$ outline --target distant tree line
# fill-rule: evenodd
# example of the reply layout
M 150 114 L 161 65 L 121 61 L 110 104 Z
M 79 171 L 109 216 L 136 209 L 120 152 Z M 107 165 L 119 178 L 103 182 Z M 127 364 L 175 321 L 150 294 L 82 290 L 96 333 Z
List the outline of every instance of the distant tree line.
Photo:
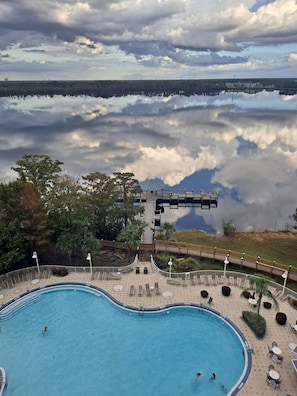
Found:
M 131 252 L 138 246 L 146 224 L 136 216 L 142 211 L 140 206 L 135 205 L 135 196 L 141 192 L 141 188 L 133 173 L 124 173 L 116 172 L 111 176 L 98 172 L 91 173 L 78 179 L 61 172 L 62 161 L 54 160 L 47 155 L 34 154 L 24 156 L 16 162 L 16 166 L 12 168 L 18 175 L 17 179 L 6 184 L 0 183 L 0 272 L 13 268 L 25 266 L 32 262 L 32 252 L 37 251 L 41 253 L 52 246 L 59 251 L 68 254 L 70 264 L 72 255 L 78 249 L 84 256 L 89 252 L 94 255 L 100 251 L 100 239 L 117 240 L 126 243 Z
M 297 93 L 297 84 L 296 79 L 287 79 L 205 79 L 201 80 L 197 79 L 173 80 L 124 80 L 70 81 L 0 81 L 0 97 L 23 96 L 52 96 L 56 95 L 69 96 L 80 96 L 82 95 L 107 98 L 115 96 L 140 95 L 153 96 L 188 95 L 218 95 L 221 91 L 232 92 L 238 92 L 255 93 L 264 90 L 278 90 L 280 94 L 293 95 Z

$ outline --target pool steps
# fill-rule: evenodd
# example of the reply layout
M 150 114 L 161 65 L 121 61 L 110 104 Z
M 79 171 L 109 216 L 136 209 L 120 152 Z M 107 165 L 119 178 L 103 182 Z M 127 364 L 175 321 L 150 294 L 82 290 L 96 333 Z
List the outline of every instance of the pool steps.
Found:
M 18 299 L 14 300 L 14 303 L 11 307 L 11 304 L 8 305 L 1 309 L 0 316 L 0 321 L 8 320 L 9 319 L 15 315 L 16 313 L 42 299 L 44 294 L 40 293 L 25 293 Z

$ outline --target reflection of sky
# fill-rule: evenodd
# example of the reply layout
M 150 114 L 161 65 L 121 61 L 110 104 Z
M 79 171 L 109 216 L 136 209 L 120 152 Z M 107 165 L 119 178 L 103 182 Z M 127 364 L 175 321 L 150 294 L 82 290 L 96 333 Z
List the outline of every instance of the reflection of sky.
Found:
M 296 110 L 297 106 L 297 96 L 282 96 L 275 92 L 263 92 L 252 95 L 241 93 L 228 94 L 222 93 L 216 96 L 190 96 L 152 97 L 132 96 L 108 99 L 84 97 L 74 97 L 4 98 L 0 100 L 0 181 L 6 182 L 17 177 L 10 167 L 25 154 L 37 153 L 49 155 L 64 162 L 65 171 L 77 177 L 95 171 L 111 174 L 116 171 L 133 172 L 139 181 L 149 178 L 160 178 L 166 185 L 179 189 L 217 189 L 220 195 L 218 208 L 210 211 L 195 209 L 182 209 L 162 215 L 162 221 L 174 221 L 178 228 L 199 228 L 220 233 L 223 219 L 231 219 L 240 230 L 286 229 L 292 226 L 291 216 L 296 207 L 295 193 L 297 160 Z

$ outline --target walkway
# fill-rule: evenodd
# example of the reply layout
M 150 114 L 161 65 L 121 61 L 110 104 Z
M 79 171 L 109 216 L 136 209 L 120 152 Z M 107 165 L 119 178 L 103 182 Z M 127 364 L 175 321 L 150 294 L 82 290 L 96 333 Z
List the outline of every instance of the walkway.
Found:
M 168 284 L 165 278 L 153 272 L 150 263 L 140 263 L 140 275 L 133 272 L 121 274 L 121 279 L 105 280 L 91 280 L 90 274 L 85 273 L 79 274 L 72 273 L 63 278 L 51 277 L 47 279 L 42 279 L 33 285 L 30 281 L 19 283 L 14 288 L 1 290 L 1 302 L 4 303 L 15 298 L 21 293 L 48 284 L 73 281 L 96 285 L 106 290 L 117 299 L 129 305 L 149 307 L 163 306 L 167 303 L 178 302 L 191 302 L 207 304 L 207 300 L 201 298 L 200 291 L 205 288 L 213 299 L 212 307 L 221 312 L 239 326 L 254 350 L 252 368 L 248 381 L 240 392 L 240 396 L 290 396 L 296 395 L 297 377 L 290 359 L 297 358 L 297 355 L 290 351 L 288 343 L 297 343 L 297 335 L 290 330 L 289 325 L 281 326 L 276 323 L 275 319 L 276 309 L 267 310 L 261 307 L 261 314 L 267 320 L 267 332 L 264 340 L 258 340 L 241 318 L 241 311 L 251 309 L 246 299 L 240 297 L 242 289 L 234 285 L 230 286 L 232 290 L 229 297 L 222 297 L 220 285 L 193 285 L 189 283 L 186 287 Z M 274 390 L 266 384 L 266 376 L 268 365 L 272 363 L 267 355 L 268 349 L 272 341 L 276 341 L 283 352 L 284 360 L 282 366 L 274 364 L 281 375 L 282 383 L 280 389 Z M 297 319 L 297 312 L 285 301 L 279 300 L 279 310 L 287 314 L 288 322 L 293 324 Z M 159 282 L 160 295 L 156 295 L 153 290 L 152 296 L 148 297 L 145 292 L 141 297 L 137 295 L 138 286 L 142 285 L 144 289 L 147 282 L 152 288 L 155 282 Z M 129 296 L 129 292 L 131 284 L 135 286 L 136 292 L 134 296 Z M 145 275 L 143 270 L 147 265 L 149 274 Z

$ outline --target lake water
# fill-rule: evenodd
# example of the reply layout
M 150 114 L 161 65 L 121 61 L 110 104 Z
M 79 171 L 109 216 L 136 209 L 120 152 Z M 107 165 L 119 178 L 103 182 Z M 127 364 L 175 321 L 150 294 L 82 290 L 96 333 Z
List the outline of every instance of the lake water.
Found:
M 181 208 L 177 210 L 166 210 L 161 220 L 174 223 L 177 229 L 201 229 L 214 234 L 221 234 L 223 220 L 232 220 L 240 231 L 291 229 L 294 224 L 292 216 L 296 208 L 297 131 L 297 96 L 283 96 L 276 92 L 264 91 L 256 94 L 236 93 L 223 93 L 213 96 L 179 96 L 159 97 L 133 96 L 105 98 L 77 97 L 62 97 L 0 98 L 0 182 L 6 182 L 17 177 L 10 167 L 26 153 L 47 154 L 64 162 L 64 169 L 75 177 L 98 171 L 111 175 L 114 171 L 133 172 L 138 181 L 159 178 L 167 187 L 181 190 L 188 189 L 203 190 L 214 189 L 219 192 L 219 204 L 217 209 L 203 210 L 196 208 Z

